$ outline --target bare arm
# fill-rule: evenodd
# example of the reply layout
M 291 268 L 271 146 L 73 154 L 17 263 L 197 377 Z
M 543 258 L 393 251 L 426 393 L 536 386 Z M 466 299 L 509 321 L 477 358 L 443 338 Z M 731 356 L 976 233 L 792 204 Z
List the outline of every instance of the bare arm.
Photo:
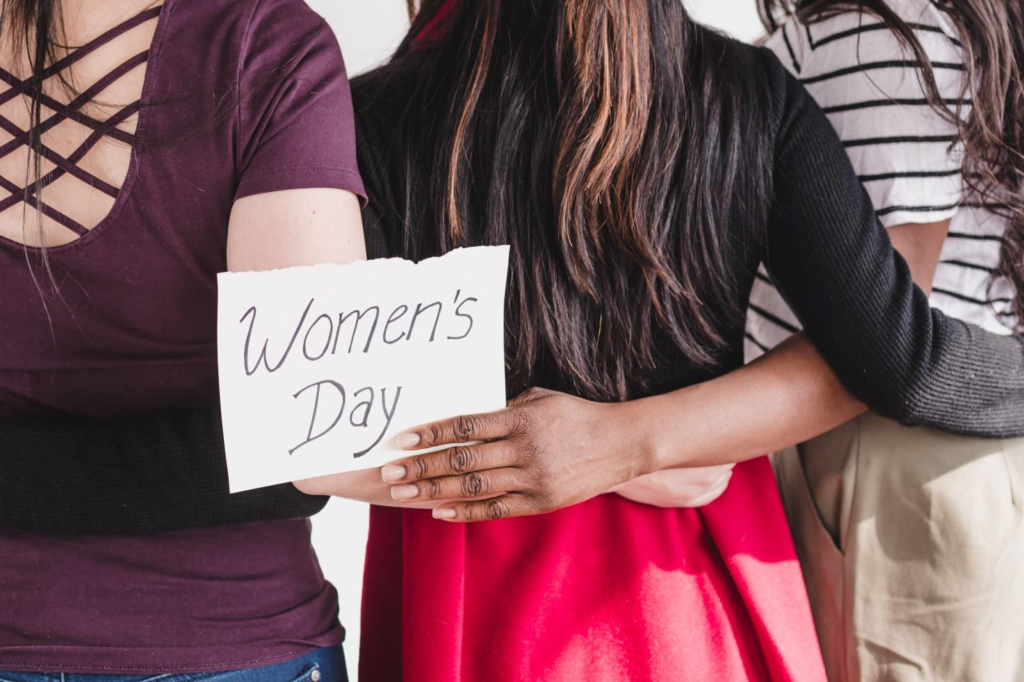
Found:
M 907 261 L 914 281 L 925 293 L 931 294 L 932 285 L 942 249 L 950 228 L 950 219 L 941 222 L 924 224 L 907 224 L 895 226 L 888 229 L 888 233 L 893 246 Z
M 321 510 L 324 501 L 301 496 L 290 486 L 278 486 L 229 495 L 219 412 L 213 405 L 188 410 L 130 414 L 108 419 L 79 418 L 68 415 L 0 419 L 0 526 L 37 532 L 141 535 L 215 525 L 307 517 Z M 259 194 L 237 200 L 230 216 L 227 259 L 233 270 L 264 269 L 328 261 L 345 262 L 364 257 L 358 200 L 343 190 L 304 189 Z M 145 461 L 147 477 L 123 475 L 137 470 L 141 461 Z
M 805 441 L 838 426 L 867 411 L 867 407 L 849 392 L 803 333 L 799 333 L 749 365 L 713 380 L 668 394 L 628 404 L 625 409 L 635 410 L 633 418 L 650 427 L 643 430 L 650 438 L 647 448 L 658 469 L 686 466 L 720 464 L 744 460 Z M 899 225 L 888 230 L 893 245 L 907 261 L 916 284 L 929 293 L 949 225 L 949 220 L 940 223 Z M 685 453 L 677 445 L 683 442 L 687 444 Z M 663 418 L 668 414 L 674 416 L 670 421 Z
M 227 262 L 229 271 L 257 271 L 323 263 L 343 264 L 366 259 L 358 197 L 349 192 L 333 189 L 299 189 L 260 194 L 243 198 L 236 202 L 230 216 L 227 249 Z
M 710 382 L 676 398 L 694 402 L 695 422 L 686 441 L 689 447 L 696 443 L 698 447 L 687 452 L 716 461 L 721 457 L 748 456 L 777 450 L 815 436 L 863 413 L 868 409 L 846 390 L 802 332 L 755 361 L 754 367 L 739 371 L 741 375 L 724 377 L 722 383 Z M 612 490 L 634 501 L 661 506 L 697 506 L 711 502 L 725 491 L 732 468 L 732 463 L 696 467 L 671 465 L 679 456 L 669 440 L 658 437 L 658 430 L 651 428 L 643 432 L 657 439 L 647 445 L 652 461 L 669 462 L 668 467 L 631 479 Z M 929 293 L 949 225 L 949 220 L 938 223 L 900 225 L 889 229 L 888 233 L 896 249 L 907 261 L 916 284 Z M 720 404 L 725 405 L 718 414 L 700 415 Z M 668 399 L 662 409 L 688 409 L 683 406 L 668 405 Z M 708 430 L 695 440 L 691 436 L 702 429 Z M 748 404 L 747 399 L 755 399 L 758 405 Z
M 235 203 L 229 223 L 227 258 L 229 271 L 258 271 L 324 263 L 345 264 L 366 258 L 359 201 L 353 193 L 334 189 L 301 189 L 266 193 L 243 198 Z M 379 476 L 358 472 L 331 477 L 333 495 L 370 502 L 390 501 L 388 489 L 380 480 Z M 311 494 L 318 492 L 313 488 L 299 486 L 301 491 Z
M 655 470 L 677 467 L 714 465 L 742 461 L 804 441 L 834 428 L 867 411 L 867 407 L 846 390 L 805 335 L 799 333 L 751 364 L 716 379 L 667 394 L 624 405 L 641 424 L 650 424 L 652 428 L 641 428 L 647 436 L 645 447 Z
M 436 514 L 458 513 L 444 518 L 463 521 L 541 511 L 559 507 L 585 497 L 584 489 L 616 490 L 635 500 L 669 506 L 667 499 L 648 500 L 651 479 L 699 475 L 715 486 L 717 478 L 688 468 L 730 465 L 813 438 L 867 411 L 867 407 L 847 390 L 804 333 L 799 333 L 751 364 L 710 381 L 659 396 L 618 404 L 603 405 L 560 394 L 540 390 L 513 402 L 513 409 L 497 415 L 441 422 L 439 427 L 414 430 L 420 441 L 410 449 L 480 439 L 506 440 L 420 456 L 422 468 L 405 459 L 385 468 L 382 476 L 402 489 L 412 503 L 453 502 L 477 491 L 482 496 L 521 486 L 516 472 L 535 465 L 523 459 L 523 452 L 586 452 L 595 455 L 609 449 L 617 465 L 593 468 L 606 477 L 606 483 L 581 484 L 579 462 L 571 457 L 563 466 L 545 460 L 549 499 L 528 500 L 520 493 L 439 510 Z M 929 292 L 949 224 L 944 223 L 900 225 L 888 231 L 891 240 L 908 262 L 915 282 Z M 471 474 L 484 461 L 506 473 Z M 309 492 L 339 494 L 328 485 Z M 409 475 L 412 470 L 426 472 L 422 477 Z M 635 457 L 621 457 L 622 452 L 630 452 Z
M 404 459 L 382 469 L 382 478 L 396 484 L 392 495 L 403 500 L 478 498 L 435 509 L 435 517 L 462 522 L 541 513 L 581 502 L 643 474 L 672 467 L 710 465 L 740 461 L 821 433 L 864 409 L 842 391 L 839 382 L 877 413 L 908 425 L 924 424 L 955 433 L 994 437 L 1024 434 L 1024 339 L 993 334 L 932 309 L 906 261 L 896 252 L 828 119 L 795 79 L 784 73 L 785 93 L 775 148 L 775 178 L 762 259 L 822 358 L 799 348 L 799 338 L 778 351 L 778 355 L 712 381 L 667 395 L 616 405 L 600 404 L 553 391 L 530 390 L 497 413 L 460 416 L 414 429 L 400 438 L 405 449 L 448 448 Z M 922 236 L 900 229 L 900 239 Z

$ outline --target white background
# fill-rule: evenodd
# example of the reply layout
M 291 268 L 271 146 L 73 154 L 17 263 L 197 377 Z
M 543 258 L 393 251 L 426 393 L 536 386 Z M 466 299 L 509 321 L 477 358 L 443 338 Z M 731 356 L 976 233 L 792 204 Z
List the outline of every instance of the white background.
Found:
M 368 519 L 368 508 L 364 505 L 341 499 L 333 499 L 325 510 L 314 518 L 313 541 L 325 575 L 338 588 L 341 620 L 347 631 L 345 648 L 351 674 L 355 680 L 359 640 L 359 611 L 364 551 Z M 306 0 L 316 11 L 327 18 L 339 40 L 351 75 L 363 72 L 383 62 L 402 39 L 408 26 L 405 0 Z M 721 29 L 741 39 L 751 41 L 763 34 L 757 15 L 755 0 L 686 0 L 686 5 L 698 20 Z

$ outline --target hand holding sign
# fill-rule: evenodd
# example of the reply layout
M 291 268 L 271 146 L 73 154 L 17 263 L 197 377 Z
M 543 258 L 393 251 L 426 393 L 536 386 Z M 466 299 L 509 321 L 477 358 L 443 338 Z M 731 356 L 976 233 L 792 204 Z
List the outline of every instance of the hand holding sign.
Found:
M 393 485 L 391 498 L 410 504 L 445 503 L 433 512 L 435 518 L 462 523 L 544 513 L 582 502 L 652 470 L 655 464 L 652 452 L 644 446 L 640 401 L 624 403 L 599 403 L 544 389 L 530 389 L 512 401 L 507 409 L 485 414 L 465 415 L 416 427 L 398 438 L 409 449 L 445 447 L 438 451 L 400 459 L 382 468 L 382 481 Z
M 224 273 L 219 276 L 218 346 L 221 399 L 231 492 L 324 475 L 379 466 L 401 454 L 390 437 L 413 425 L 459 413 L 498 409 L 505 404 L 503 309 L 509 247 L 484 247 L 460 250 L 417 264 L 397 259 L 250 273 Z

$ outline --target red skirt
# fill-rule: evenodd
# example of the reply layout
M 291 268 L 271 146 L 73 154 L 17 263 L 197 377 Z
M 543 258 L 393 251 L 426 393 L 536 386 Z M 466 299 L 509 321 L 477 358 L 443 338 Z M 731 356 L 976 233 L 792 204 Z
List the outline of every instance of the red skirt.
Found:
M 434 521 L 428 512 L 373 508 L 364 583 L 360 679 L 366 682 L 642 681 L 826 680 L 800 568 L 769 463 L 764 457 L 737 466 L 727 491 L 714 503 L 699 509 L 662 509 L 639 504 L 608 494 L 552 514 L 467 525 Z

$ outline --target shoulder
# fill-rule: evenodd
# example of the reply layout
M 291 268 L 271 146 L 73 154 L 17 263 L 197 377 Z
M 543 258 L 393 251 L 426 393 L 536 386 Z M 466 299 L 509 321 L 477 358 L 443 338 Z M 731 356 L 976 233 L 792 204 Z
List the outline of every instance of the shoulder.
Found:
M 759 108 L 764 113 L 771 139 L 774 140 L 786 132 L 789 123 L 801 116 L 809 104 L 813 107 L 814 103 L 798 79 L 794 77 L 773 51 L 769 48 L 744 45 L 745 51 L 744 58 L 747 62 L 745 70 L 747 83 L 746 90 L 746 97 L 751 105 Z
M 794 16 L 784 22 L 765 44 L 818 103 L 844 139 L 875 138 L 880 127 L 891 136 L 949 137 L 947 116 L 929 106 L 930 94 L 918 55 L 911 45 L 878 16 L 872 13 L 849 10 L 825 15 L 802 22 Z M 891 0 L 887 5 L 912 31 L 931 69 L 939 96 L 948 101 L 955 101 L 961 96 L 965 83 L 964 56 L 950 17 L 929 0 Z
M 912 59 L 913 54 L 899 36 L 885 25 L 879 16 L 868 11 L 849 9 L 806 20 L 791 16 L 766 40 L 765 46 L 774 52 L 789 71 L 808 83 L 818 82 L 855 65 L 870 64 L 874 69 L 893 68 L 893 63 Z M 933 63 L 959 62 L 962 56 L 955 26 L 947 13 L 930 0 L 889 0 L 887 7 L 913 30 L 925 53 Z
M 327 23 L 302 0 L 165 0 L 165 6 L 168 34 L 163 50 L 176 52 L 176 61 L 197 64 L 215 72 L 230 70 L 233 62 L 244 68 L 251 64 L 279 59 L 310 41 L 338 45 Z
M 935 107 L 916 51 L 878 15 L 853 10 L 830 14 L 804 23 L 795 18 L 788 19 L 771 37 L 767 44 L 820 107 L 842 141 L 853 167 L 860 176 L 884 225 L 890 226 L 904 223 L 937 222 L 951 216 L 963 191 L 959 152 L 949 146 L 957 140 L 958 131 L 952 108 L 946 113 Z M 948 102 L 956 102 L 963 95 L 965 84 L 963 54 L 951 18 L 931 0 L 889 0 L 886 6 L 911 29 L 930 66 L 939 97 Z
M 279 34 L 304 28 L 309 29 L 326 23 L 304 0 L 165 0 L 165 11 L 170 13 L 173 23 L 180 28 L 186 25 L 211 40 L 231 37 L 242 38 L 255 29 L 266 31 L 272 34 Z
M 340 61 L 340 53 L 335 36 L 326 21 L 301 0 L 244 0 L 239 11 L 248 14 L 242 48 L 242 59 L 248 62 L 258 62 L 264 59 L 279 59 L 320 47 L 330 53 L 329 58 Z
M 187 12 L 196 15 L 205 15 L 209 21 L 215 18 L 224 25 L 237 27 L 244 31 L 255 29 L 274 30 L 291 30 L 302 27 L 315 27 L 326 22 L 303 0 L 173 0 L 187 7 Z
M 744 107 L 749 114 L 760 116 L 772 127 L 776 127 L 783 111 L 789 91 L 792 86 L 791 79 L 785 68 L 771 50 L 742 42 L 703 26 L 695 44 L 695 57 L 703 73 L 705 92 L 718 91 L 735 105 Z
M 697 57 L 702 61 L 711 72 L 731 70 L 743 66 L 743 71 L 732 71 L 735 79 L 755 82 L 764 77 L 766 71 L 775 71 L 778 61 L 771 52 L 760 47 L 736 39 L 704 26 L 698 26 L 697 38 L 694 42 Z

